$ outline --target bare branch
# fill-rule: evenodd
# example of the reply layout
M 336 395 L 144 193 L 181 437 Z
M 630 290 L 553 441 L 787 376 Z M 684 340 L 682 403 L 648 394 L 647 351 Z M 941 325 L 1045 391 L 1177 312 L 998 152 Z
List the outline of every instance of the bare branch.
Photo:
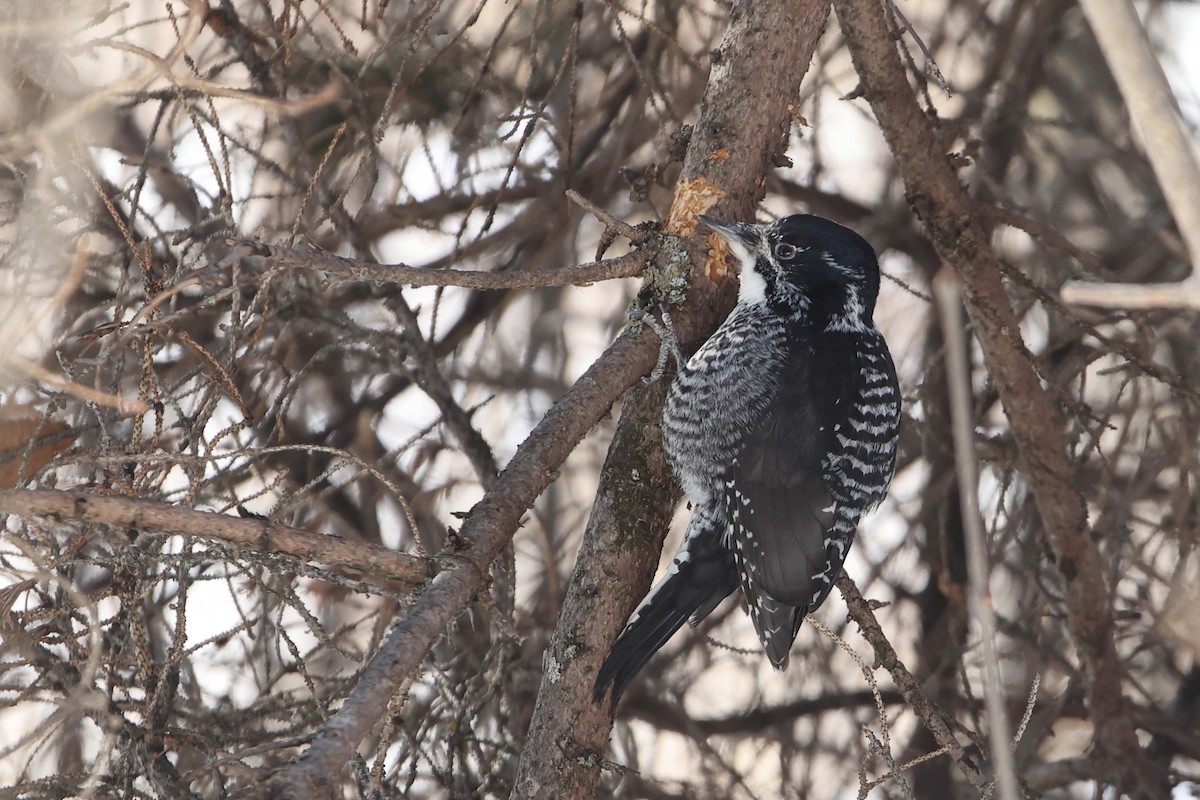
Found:
M 920 685 L 899 657 L 876 618 L 869 602 L 864 598 L 853 581 L 843 572 L 839 575 L 836 585 L 847 604 L 850 617 L 856 622 L 863 636 L 874 649 L 878 663 L 889 673 L 907 703 L 930 731 L 940 747 L 946 749 L 970 785 L 982 791 L 987 782 L 977 766 L 967 755 L 965 748 L 954 731 L 956 726 L 952 718 L 929 699 Z
M 636 245 L 644 243 L 649 237 L 647 232 L 641 231 L 625 222 L 614 217 L 603 210 L 574 190 L 568 190 L 565 196 L 602 222 L 606 227 L 620 234 Z
M 652 250 L 639 250 L 615 258 L 542 272 L 528 271 L 494 272 L 455 270 L 431 270 L 400 264 L 376 264 L 318 251 L 309 251 L 243 240 L 230 240 L 229 245 L 249 248 L 247 254 L 267 257 L 273 266 L 317 270 L 330 274 L 332 280 L 351 282 L 365 281 L 413 286 L 455 286 L 483 290 L 529 289 L 542 287 L 591 284 L 596 282 L 640 275 L 654 255 Z
M 349 540 L 280 525 L 264 519 L 240 517 L 163 505 L 140 499 L 100 495 L 79 491 L 0 489 L 0 513 L 47 517 L 57 520 L 75 520 L 123 527 L 139 531 L 213 539 L 266 555 L 284 555 L 304 561 L 356 570 L 358 580 L 387 587 L 390 581 L 418 585 L 432 578 L 436 571 L 431 561 L 366 542 Z
M 888 0 L 887 4 L 890 11 L 895 16 L 903 31 L 910 35 L 921 51 L 926 61 L 926 72 L 933 77 L 941 90 L 949 97 L 952 93 L 949 85 L 937 64 L 934 56 L 920 35 L 912 25 L 900 8 L 893 0 Z
M 975 449 L 975 425 L 972 417 L 970 377 L 966 335 L 962 317 L 958 286 L 953 275 L 944 273 L 935 278 L 934 291 L 939 305 L 946 345 L 947 382 L 950 396 L 953 438 L 969 578 L 968 600 L 970 612 L 978 627 L 984 659 L 985 700 L 988 716 L 988 732 L 1000 800 L 1018 800 L 1018 788 L 996 643 L 996 630 L 989 584 L 988 557 L 978 499 L 978 467 Z
M 1180 282 L 1144 284 L 1098 283 L 1087 281 L 1070 281 L 1063 285 L 1061 295 L 1064 302 L 1082 305 L 1133 310 L 1168 309 L 1200 309 L 1200 280 L 1188 279 Z

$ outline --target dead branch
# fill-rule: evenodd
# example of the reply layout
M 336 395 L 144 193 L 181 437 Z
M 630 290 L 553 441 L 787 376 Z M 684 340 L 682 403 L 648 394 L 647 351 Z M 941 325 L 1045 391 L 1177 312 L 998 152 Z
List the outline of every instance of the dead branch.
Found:
M 606 228 L 611 230 L 626 238 L 635 245 L 640 245 L 647 241 L 649 234 L 636 228 L 604 211 L 582 195 L 573 190 L 568 190 L 565 196 L 604 224 Z
M 934 287 L 945 336 L 947 382 L 950 396 L 952 431 L 969 578 L 968 606 L 979 632 L 984 663 L 985 700 L 988 716 L 988 734 L 999 800 L 1018 800 L 1018 784 L 1012 750 L 996 641 L 997 632 L 993 609 L 987 549 L 978 499 L 978 466 L 975 448 L 975 422 L 972 416 L 968 347 L 958 287 L 950 273 L 935 276 Z
M 428 560 L 365 542 L 324 535 L 277 524 L 266 519 L 235 517 L 225 514 L 168 506 L 141 499 L 101 495 L 81 491 L 0 489 L 0 513 L 46 517 L 56 521 L 73 520 L 116 526 L 146 533 L 193 536 L 203 539 L 212 539 L 265 555 L 282 555 L 317 564 L 354 570 L 358 580 L 386 587 L 393 581 L 417 586 L 437 574 L 434 565 Z
M 413 267 L 403 264 L 377 264 L 336 255 L 322 251 L 310 251 L 243 240 L 230 240 L 231 246 L 248 248 L 248 254 L 266 257 L 273 266 L 316 270 L 326 273 L 333 282 L 370 282 L 398 284 L 408 286 L 454 286 L 483 290 L 502 290 L 574 285 L 587 285 L 601 281 L 639 276 L 653 257 L 653 250 L 639 250 L 612 259 L 546 271 L 517 270 L 506 272 L 491 272 L 456 270 L 437 270 Z
M 842 571 L 836 584 L 847 605 L 850 617 L 858 626 L 861 633 L 875 651 L 877 663 L 889 673 L 907 704 L 933 734 L 939 746 L 947 751 L 971 786 L 981 791 L 987 782 L 978 765 L 967 755 L 967 746 L 961 743 L 955 732 L 956 725 L 953 718 L 932 702 L 897 654 L 875 616 L 870 604 L 862 595 L 853 581 Z

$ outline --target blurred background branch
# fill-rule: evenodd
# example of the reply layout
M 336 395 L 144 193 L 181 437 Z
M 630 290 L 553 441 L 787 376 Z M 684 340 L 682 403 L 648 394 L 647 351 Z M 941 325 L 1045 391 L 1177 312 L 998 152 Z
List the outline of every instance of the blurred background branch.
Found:
M 1120 308 L 1200 308 L 1200 169 L 1196 159 L 1195 138 L 1186 128 L 1174 96 L 1143 27 L 1136 8 L 1129 0 L 1081 0 L 1081 5 L 1126 104 L 1131 120 L 1144 142 L 1143 146 L 1186 247 L 1192 270 L 1189 276 L 1176 284 L 1123 285 L 1070 282 L 1062 287 L 1065 302 Z

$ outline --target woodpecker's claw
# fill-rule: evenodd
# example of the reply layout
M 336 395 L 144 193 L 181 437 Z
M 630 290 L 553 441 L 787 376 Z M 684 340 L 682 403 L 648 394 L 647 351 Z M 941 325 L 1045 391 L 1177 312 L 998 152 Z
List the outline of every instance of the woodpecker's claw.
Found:
M 670 317 L 665 307 L 660 307 L 661 321 L 643 309 L 633 309 L 629 315 L 630 319 L 644 324 L 652 330 L 659 336 L 661 343 L 657 361 L 650 375 L 642 378 L 643 385 L 651 385 L 661 379 L 666 373 L 668 358 L 673 356 L 675 360 L 677 371 L 681 369 L 686 362 Z

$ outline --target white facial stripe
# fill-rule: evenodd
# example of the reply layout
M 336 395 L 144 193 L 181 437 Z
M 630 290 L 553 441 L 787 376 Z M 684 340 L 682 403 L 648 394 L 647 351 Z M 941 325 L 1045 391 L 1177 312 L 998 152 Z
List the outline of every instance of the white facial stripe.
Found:
M 740 266 L 739 304 L 756 304 L 765 302 L 766 296 L 766 283 L 764 279 L 755 268 L 757 254 L 747 249 L 742 242 L 735 239 L 727 239 L 731 252 L 738 259 Z
M 760 304 L 765 302 L 767 285 L 765 279 L 754 267 L 754 261 L 752 260 L 748 263 L 743 261 L 741 270 L 738 303 L 745 305 Z

